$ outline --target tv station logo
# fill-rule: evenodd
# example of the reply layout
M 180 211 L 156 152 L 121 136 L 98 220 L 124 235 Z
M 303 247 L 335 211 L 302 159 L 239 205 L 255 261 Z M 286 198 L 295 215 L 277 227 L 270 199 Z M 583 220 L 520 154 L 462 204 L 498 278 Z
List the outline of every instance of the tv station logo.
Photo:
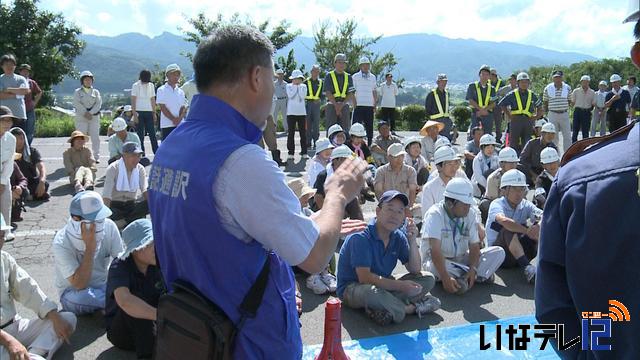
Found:
M 559 350 L 566 350 L 580 343 L 582 350 L 603 351 L 612 350 L 612 345 L 603 340 L 612 338 L 612 322 L 626 322 L 631 321 L 630 313 L 624 304 L 616 300 L 609 300 L 609 313 L 585 311 L 581 313 L 581 335 L 569 340 L 565 340 L 565 324 L 510 324 L 503 330 L 508 339 L 508 344 L 503 345 L 510 350 L 526 350 L 532 338 L 541 339 L 540 350 L 544 350 L 551 339 L 557 340 Z M 483 323 L 480 327 L 480 350 L 489 350 L 494 344 L 486 341 L 485 327 Z M 495 350 L 502 350 L 502 324 L 496 324 Z

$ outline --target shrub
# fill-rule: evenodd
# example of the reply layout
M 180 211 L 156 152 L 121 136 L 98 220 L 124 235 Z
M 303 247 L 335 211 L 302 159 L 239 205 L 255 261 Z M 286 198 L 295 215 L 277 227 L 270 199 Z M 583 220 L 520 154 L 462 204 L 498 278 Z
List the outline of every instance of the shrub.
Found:
M 471 121 L 470 121 L 472 114 L 471 109 L 467 106 L 462 105 L 458 105 L 452 109 L 450 113 L 456 126 L 458 130 L 463 132 L 467 131 L 470 125 Z
M 402 113 L 400 109 L 399 108 L 395 108 L 395 117 L 394 115 L 395 123 L 395 128 L 400 129 L 402 121 Z M 381 112 L 381 108 L 379 106 L 375 114 L 375 118 L 376 122 L 375 121 L 374 127 L 377 127 L 377 121 L 382 120 Z
M 75 119 L 71 116 L 46 108 L 36 108 L 36 122 L 35 137 L 68 137 L 75 129 Z M 111 118 L 103 117 L 100 121 L 100 135 L 106 135 L 108 127 L 111 123 Z
M 417 131 L 421 129 L 425 122 L 426 112 L 424 106 L 418 105 L 409 105 L 403 108 L 401 118 L 406 128 L 411 131 Z

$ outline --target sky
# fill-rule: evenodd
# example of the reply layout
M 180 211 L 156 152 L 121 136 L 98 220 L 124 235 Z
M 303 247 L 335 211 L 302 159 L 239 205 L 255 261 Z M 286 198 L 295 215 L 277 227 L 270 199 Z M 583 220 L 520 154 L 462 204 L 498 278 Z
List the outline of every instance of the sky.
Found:
M 55 12 L 61 12 L 88 34 L 112 36 L 124 33 L 137 32 L 153 37 L 166 31 L 180 35 L 179 27 L 188 28 L 187 19 L 202 11 L 214 18 L 218 13 L 229 15 L 237 12 L 252 19 L 256 22 L 288 20 L 294 29 L 300 29 L 303 36 L 311 36 L 320 21 L 353 18 L 358 22 L 361 36 L 387 36 L 411 33 L 426 33 L 440 35 L 451 38 L 469 38 L 488 41 L 508 41 L 563 51 L 574 51 L 598 57 L 618 57 L 627 56 L 634 41 L 632 34 L 633 24 L 622 24 L 622 20 L 630 13 L 630 3 L 626 0 L 447 0 L 443 1 L 423 0 L 385 0 L 325 0 L 321 1 L 303 0 L 226 0 L 222 1 L 180 0 L 41 0 L 37 6 Z

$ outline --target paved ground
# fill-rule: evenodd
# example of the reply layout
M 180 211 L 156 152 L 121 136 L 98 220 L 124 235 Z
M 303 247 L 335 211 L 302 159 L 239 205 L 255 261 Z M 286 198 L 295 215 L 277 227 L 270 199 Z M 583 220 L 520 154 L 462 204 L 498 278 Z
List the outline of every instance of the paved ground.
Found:
M 442 327 L 527 314 L 534 312 L 533 297 L 533 286 L 526 284 L 520 270 L 500 270 L 494 285 L 478 285 L 463 297 L 445 294 L 440 285 L 432 292 L 442 300 L 442 309 L 420 320 L 416 317 L 408 317 L 404 323 L 383 328 L 375 325 L 360 312 L 343 309 L 342 339 L 357 339 L 432 327 Z M 54 285 L 53 258 L 50 251 L 52 238 L 55 231 L 63 226 L 68 216 L 68 207 L 73 191 L 67 180 L 62 161 L 62 153 L 68 145 L 63 138 L 35 139 L 34 145 L 40 150 L 45 161 L 53 197 L 50 202 L 28 204 L 23 221 L 19 223 L 17 240 L 3 246 L 38 282 L 47 295 L 58 300 Z M 78 328 L 71 340 L 71 344 L 63 346 L 54 359 L 135 359 L 134 355 L 113 348 L 106 338 L 102 325 L 102 318 L 98 316 L 86 316 L 79 319 Z M 299 277 L 303 298 L 302 335 L 304 344 L 317 344 L 323 342 L 324 303 L 328 297 L 315 295 L 304 287 L 304 279 Z M 297 156 L 285 169 L 288 177 L 303 176 L 305 161 Z M 102 186 L 108 151 L 103 137 L 101 162 L 98 166 L 98 192 Z M 367 217 L 372 217 L 374 206 L 369 202 L 364 210 Z M 279 147 L 285 154 L 286 138 L 279 136 Z M 29 310 L 21 309 L 23 315 L 34 316 Z M 403 269 L 400 265 L 395 272 L 401 273 Z

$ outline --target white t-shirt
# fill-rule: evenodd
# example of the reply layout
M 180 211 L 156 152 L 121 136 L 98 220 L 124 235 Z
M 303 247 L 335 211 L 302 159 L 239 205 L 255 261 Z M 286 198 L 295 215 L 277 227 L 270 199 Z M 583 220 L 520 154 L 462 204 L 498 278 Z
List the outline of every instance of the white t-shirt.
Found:
M 360 71 L 352 75 L 355 90 L 356 106 L 374 106 L 374 99 L 373 92 L 376 90 L 377 84 L 376 76 L 369 72 L 367 77 L 365 74 Z
M 174 88 L 167 83 L 158 88 L 156 104 L 164 104 L 173 116 L 177 116 L 179 115 L 181 107 L 186 105 L 186 100 L 184 91 L 177 86 Z M 174 123 L 161 112 L 160 127 L 163 128 L 175 127 Z
M 423 218 L 428 210 L 435 204 L 443 200 L 444 198 L 444 193 L 446 185 L 440 176 L 428 181 L 423 187 L 421 194 L 421 206 Z
M 72 276 L 79 267 L 84 256 L 84 250 L 80 251 L 66 234 L 65 228 L 57 232 L 54 238 L 52 246 L 52 251 L 54 256 L 56 277 L 55 285 L 61 295 L 68 288 L 72 286 L 67 279 Z M 121 237 L 117 227 L 113 221 L 109 219 L 105 219 L 103 231 L 104 235 L 99 243 L 99 246 L 96 251 L 90 280 L 88 286 L 93 287 L 106 286 L 108 269 L 113 258 L 117 257 L 123 251 L 123 246 Z
M 155 97 L 155 89 L 154 84 L 150 82 L 145 84 L 140 81 L 136 81 L 132 86 L 131 92 L 131 96 L 135 96 L 136 100 L 135 105 L 136 111 L 153 111 L 150 99 Z
M 478 231 L 476 216 L 476 210 L 472 207 L 469 211 L 466 217 L 453 220 L 448 216 L 444 207 L 444 201 L 440 201 L 434 206 L 429 209 L 426 214 L 423 225 L 423 242 L 421 246 L 425 248 L 424 251 L 430 248 L 429 238 L 439 239 L 441 243 L 441 250 L 444 257 L 449 259 L 464 256 L 469 249 L 469 245 L 480 242 Z
M 234 151 L 225 161 L 219 171 L 213 190 L 220 221 L 225 230 L 243 241 L 248 242 L 254 239 L 262 244 L 267 249 L 273 250 L 290 265 L 298 265 L 306 259 L 319 236 L 319 228 L 314 222 L 302 213 L 299 200 L 287 185 L 285 175 L 265 150 L 254 144 L 247 144 Z M 265 221 L 265 214 L 269 214 L 269 220 Z
M 293 85 L 295 84 L 286 84 L 286 90 L 288 99 L 287 104 L 287 115 L 306 115 L 305 98 L 307 92 L 307 88 L 305 84 Z
M 310 164 L 307 171 L 308 183 L 310 187 L 314 188 L 317 177 L 318 174 L 324 170 L 326 165 L 324 165 L 319 161 L 317 160 L 315 156 L 311 159 Z
M 395 82 L 393 82 L 389 85 L 385 82 L 379 87 L 379 91 L 381 98 L 381 107 L 388 108 L 396 108 L 396 97 L 398 93 L 398 88 Z

